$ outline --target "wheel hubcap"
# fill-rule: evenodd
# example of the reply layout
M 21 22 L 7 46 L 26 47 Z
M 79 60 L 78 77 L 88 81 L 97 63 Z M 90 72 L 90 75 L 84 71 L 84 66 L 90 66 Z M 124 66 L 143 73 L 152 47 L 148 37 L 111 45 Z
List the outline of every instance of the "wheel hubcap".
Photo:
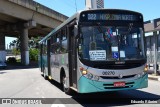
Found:
M 65 89 L 66 87 L 66 77 L 64 77 L 63 80 L 63 85 Z

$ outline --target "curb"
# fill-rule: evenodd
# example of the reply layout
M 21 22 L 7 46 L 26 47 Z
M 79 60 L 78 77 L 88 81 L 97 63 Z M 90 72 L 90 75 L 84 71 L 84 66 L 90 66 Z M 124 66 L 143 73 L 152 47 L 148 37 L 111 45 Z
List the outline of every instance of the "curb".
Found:
M 160 81 L 160 77 L 158 76 L 152 76 L 148 75 L 148 79 L 158 81 Z

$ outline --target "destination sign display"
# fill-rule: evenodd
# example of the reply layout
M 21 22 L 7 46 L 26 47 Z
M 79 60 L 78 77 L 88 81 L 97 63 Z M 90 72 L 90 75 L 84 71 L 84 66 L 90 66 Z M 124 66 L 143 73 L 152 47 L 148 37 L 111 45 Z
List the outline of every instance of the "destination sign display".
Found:
M 115 21 L 137 21 L 142 19 L 142 16 L 129 14 L 114 14 L 100 13 L 87 13 L 85 14 L 86 13 L 82 14 L 81 19 L 84 21 L 97 21 L 95 20 L 102 21 L 108 20 Z

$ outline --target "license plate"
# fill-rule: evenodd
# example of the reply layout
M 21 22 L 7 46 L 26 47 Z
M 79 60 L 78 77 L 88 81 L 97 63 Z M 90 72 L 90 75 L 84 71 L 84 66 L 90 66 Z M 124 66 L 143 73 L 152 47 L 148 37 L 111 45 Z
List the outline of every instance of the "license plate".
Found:
M 114 82 L 114 87 L 125 87 L 125 82 Z

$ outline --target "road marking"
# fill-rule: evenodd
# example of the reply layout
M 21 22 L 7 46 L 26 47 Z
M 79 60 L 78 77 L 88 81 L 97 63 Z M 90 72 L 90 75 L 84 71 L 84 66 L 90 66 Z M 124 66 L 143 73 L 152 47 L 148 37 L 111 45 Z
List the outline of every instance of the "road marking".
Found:
M 67 107 L 63 104 L 52 104 L 51 107 Z

